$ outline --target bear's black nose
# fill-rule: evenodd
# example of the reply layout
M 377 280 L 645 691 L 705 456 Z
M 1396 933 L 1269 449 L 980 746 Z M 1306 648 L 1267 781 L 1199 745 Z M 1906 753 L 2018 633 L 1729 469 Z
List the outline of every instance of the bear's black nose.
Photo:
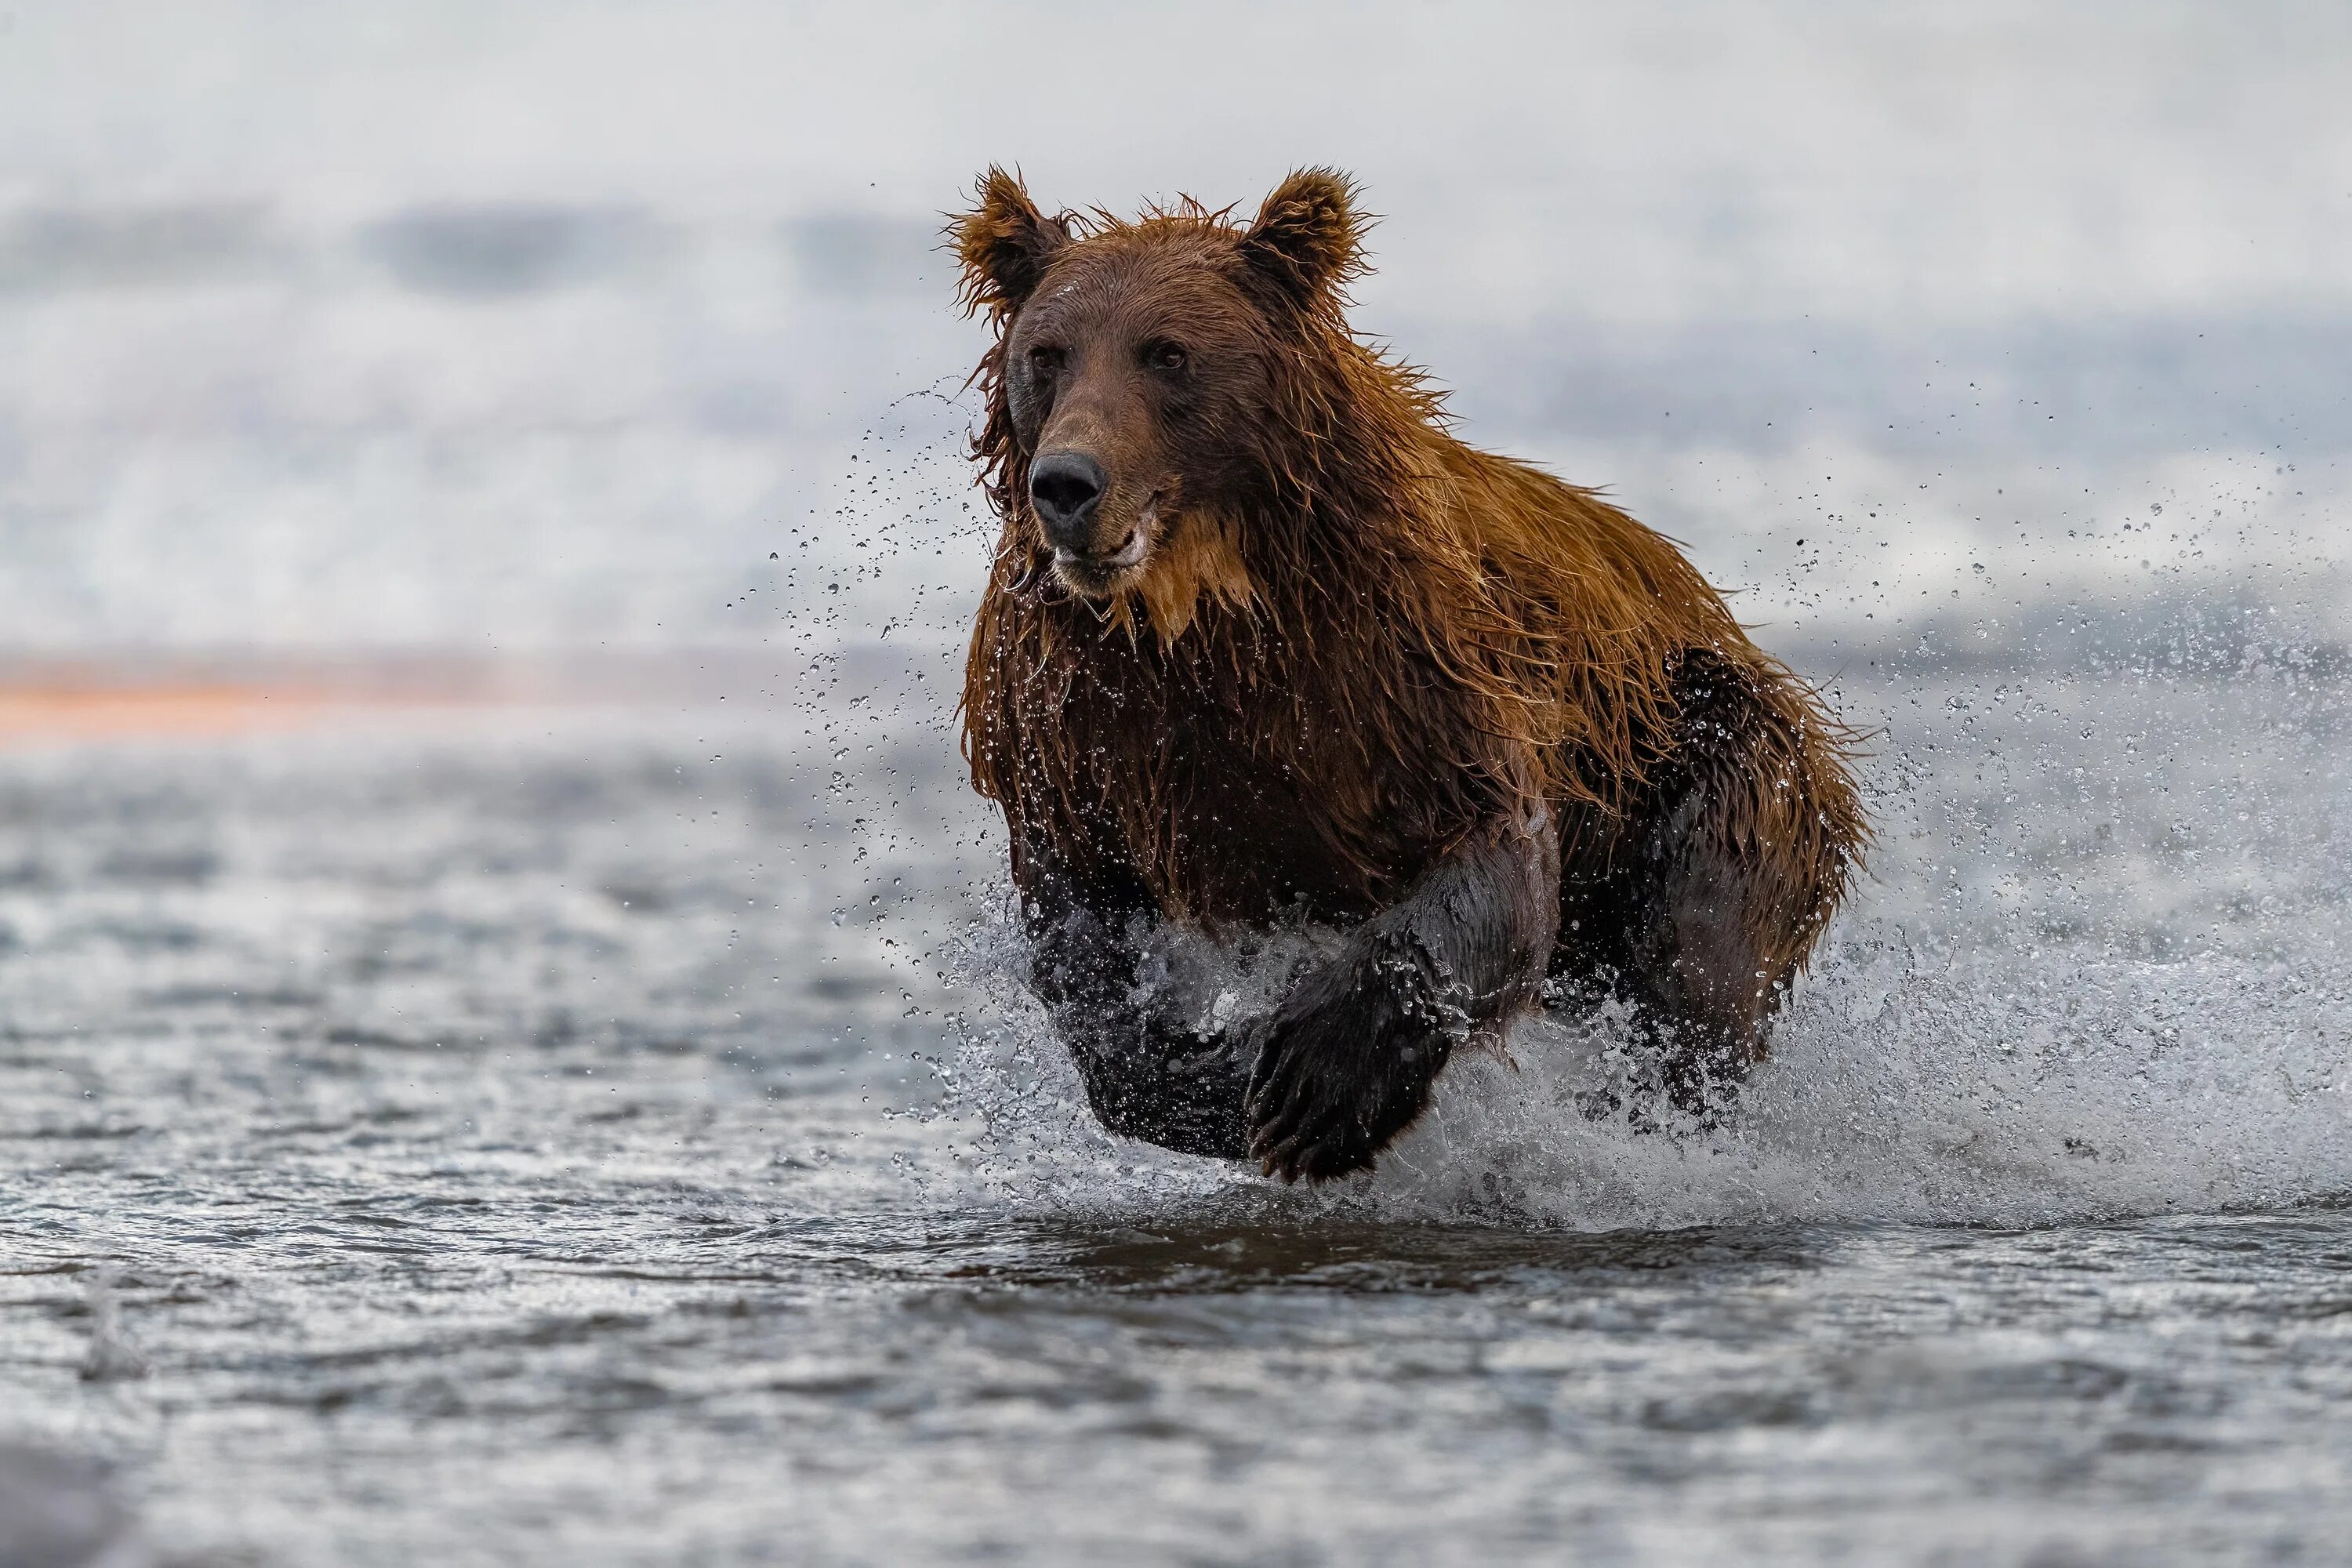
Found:
M 1043 455 L 1032 464 L 1029 487 L 1033 506 L 1048 542 L 1057 549 L 1085 555 L 1088 538 L 1087 526 L 1106 488 L 1107 479 L 1099 464 L 1081 452 L 1063 451 Z

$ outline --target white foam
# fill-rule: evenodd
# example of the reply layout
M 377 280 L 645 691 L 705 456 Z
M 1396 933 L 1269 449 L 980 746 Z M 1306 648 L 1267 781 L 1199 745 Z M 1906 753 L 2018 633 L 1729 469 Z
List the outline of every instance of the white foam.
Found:
M 2030 959 L 1988 951 L 1931 967 L 1885 945 L 1832 952 L 1777 1033 L 1775 1059 L 1754 1074 L 1738 1111 L 1711 1135 L 1663 1136 L 1577 1117 L 1571 1098 L 1612 1031 L 1535 1023 L 1517 1031 L 1510 1064 L 1474 1057 L 1452 1067 L 1432 1114 L 1397 1150 L 1365 1190 L 1384 1211 L 1441 1214 L 1492 1206 L 1581 1228 L 1771 1221 L 1922 1221 L 2018 1224 L 2131 1214 L 2277 1205 L 2352 1188 L 2352 1080 L 2343 1052 L 2352 1005 L 2302 987 L 2277 968 L 2224 957 L 2174 963 Z

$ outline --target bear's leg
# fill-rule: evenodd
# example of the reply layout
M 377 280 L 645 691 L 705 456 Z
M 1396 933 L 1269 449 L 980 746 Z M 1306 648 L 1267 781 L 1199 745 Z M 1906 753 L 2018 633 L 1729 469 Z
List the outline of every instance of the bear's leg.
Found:
M 1150 918 L 1150 905 L 1139 884 L 1097 885 L 1072 876 L 1038 839 L 1019 842 L 1013 868 L 1031 946 L 1031 982 L 1072 1056 L 1097 1118 L 1111 1131 L 1191 1154 L 1240 1160 L 1249 1153 L 1248 1124 L 1244 1112 L 1251 1058 L 1241 1027 L 1208 1037 L 1155 1008 L 1138 985 L 1141 955 L 1132 934 L 1138 922 Z
M 1806 734 L 1803 710 L 1711 658 L 1693 657 L 1678 679 L 1677 748 L 1654 773 L 1648 808 L 1619 836 L 1603 868 L 1565 879 L 1561 942 L 1550 964 L 1553 977 L 1630 1002 L 1657 1063 L 1647 1088 L 1701 1122 L 1710 1121 L 1764 1052 L 1768 1021 L 1843 891 L 1856 844 L 1848 785 L 1821 762 L 1825 739 Z
M 1320 1181 L 1364 1168 L 1424 1110 L 1434 1079 L 1457 1043 L 1497 1027 L 1538 994 L 1559 913 L 1558 831 L 1549 813 L 1540 808 L 1488 821 L 1429 869 L 1407 896 L 1355 929 L 1343 953 L 1303 979 L 1278 1007 L 1253 1027 L 1256 1047 L 1249 1096 L 1250 1151 L 1268 1174 Z
M 1707 816 L 1716 803 L 1695 791 L 1656 826 L 1644 851 L 1652 865 L 1644 906 L 1627 928 L 1626 961 L 1618 981 L 1657 1054 L 1655 1086 L 1680 1112 L 1709 1121 L 1763 1054 L 1765 1021 L 1792 963 L 1773 951 L 1777 912 L 1784 901 L 1774 868 L 1748 864 L 1723 848 Z

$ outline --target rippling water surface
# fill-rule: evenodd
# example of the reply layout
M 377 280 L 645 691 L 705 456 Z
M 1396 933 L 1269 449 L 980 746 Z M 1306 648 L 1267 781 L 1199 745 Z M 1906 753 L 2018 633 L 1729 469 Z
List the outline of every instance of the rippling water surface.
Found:
M 2352 1525 L 2352 1140 L 2340 682 L 2267 666 L 2255 673 L 1892 681 L 1848 695 L 1898 727 L 1877 767 L 1887 828 L 1878 879 L 1838 932 L 1739 1119 L 1711 1142 L 1640 1136 L 1576 1117 L 1566 1097 L 1609 1051 L 1607 1030 L 1523 1029 L 1510 1058 L 1457 1063 L 1434 1113 L 1372 1179 L 1309 1194 L 1103 1138 L 1013 987 L 993 840 L 947 769 L 940 722 L 692 707 L 384 720 L 276 738 L 20 752 L 0 793 L 0 1369 L 15 1468 L 72 1463 L 17 1527 L 122 1531 L 133 1562 L 1236 1561 L 1960 1562 L 2336 1561 Z

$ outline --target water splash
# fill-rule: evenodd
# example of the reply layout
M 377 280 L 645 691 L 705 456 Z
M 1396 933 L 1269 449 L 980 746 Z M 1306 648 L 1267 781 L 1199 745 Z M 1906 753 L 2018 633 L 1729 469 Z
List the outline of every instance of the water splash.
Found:
M 1875 771 L 1883 828 L 1876 879 L 1841 921 L 1776 1030 L 1773 1054 L 1719 1128 L 1643 1131 L 1624 1111 L 1593 1117 L 1596 1094 L 1637 1075 L 1635 1039 L 1622 1017 L 1523 1019 L 1502 1051 L 1460 1053 L 1441 1079 L 1432 1110 L 1370 1174 L 1314 1191 L 1273 1192 L 1249 1172 L 1163 1154 L 1101 1134 L 1020 974 L 1024 949 L 1003 906 L 962 940 L 959 977 L 982 999 L 948 1082 L 950 1108 L 976 1115 L 982 1181 L 1006 1201 L 1118 1206 L 1171 1194 L 1398 1219 L 1469 1220 L 1583 1230 L 1757 1222 L 1921 1222 L 2011 1225 L 2324 1203 L 2352 1190 L 2352 849 L 2336 825 L 2352 816 L 2339 767 L 2341 683 L 2233 669 L 2194 678 L 2131 668 L 2103 675 L 1913 678 L 1872 693 L 1891 740 Z M 1304 953 L 1331 940 L 1301 932 L 1245 953 L 1171 941 L 1150 979 L 1227 1016 L 1268 1005 Z
M 1978 952 L 1935 963 L 1885 940 L 1861 939 L 1831 949 L 1776 1032 L 1775 1051 L 1719 1127 L 1650 1130 L 1628 1111 L 1595 1117 L 1593 1091 L 1633 1075 L 1639 1048 L 1622 1016 L 1523 1018 L 1504 1050 L 1457 1053 L 1425 1118 L 1367 1177 L 1281 1194 L 1284 1205 L 1398 1220 L 1477 1220 L 1591 1230 L 1732 1223 L 1902 1221 L 2020 1225 L 2169 1212 L 2211 1212 L 2328 1199 L 2352 1189 L 2352 996 L 2299 984 L 2273 965 L 2221 954 L 2171 963 Z M 978 1119 L 979 1183 L 1007 1200 L 1094 1207 L 1270 1189 L 1244 1169 L 1164 1154 L 1100 1132 L 1040 1011 L 1009 971 L 1020 939 L 994 927 L 996 1026 L 974 1032 L 944 1073 L 949 1110 Z M 1186 977 L 1188 986 L 1261 1000 L 1271 963 L 1255 954 Z

